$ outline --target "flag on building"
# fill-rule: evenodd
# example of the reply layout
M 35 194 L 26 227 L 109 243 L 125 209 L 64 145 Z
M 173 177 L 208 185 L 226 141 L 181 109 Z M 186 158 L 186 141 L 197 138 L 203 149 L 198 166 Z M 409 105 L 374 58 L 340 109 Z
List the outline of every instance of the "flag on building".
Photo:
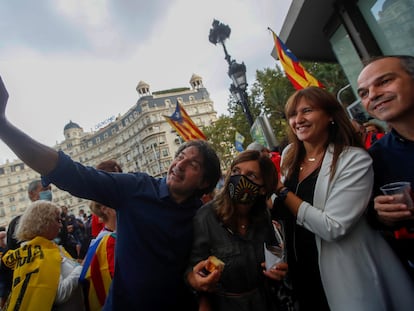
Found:
M 269 28 L 273 35 L 277 55 L 282 65 L 286 75 L 293 85 L 296 90 L 302 89 L 306 87 L 311 86 L 324 87 L 322 83 L 320 82 L 308 72 L 306 70 L 300 63 L 296 57 L 286 46 L 274 32 Z
M 175 112 L 170 116 L 164 116 L 169 124 L 174 128 L 183 139 L 185 141 L 195 139 L 199 139 L 206 140 L 206 137 L 202 131 L 198 128 L 178 101 L 177 102 Z
M 235 147 L 237 151 L 242 152 L 244 150 L 243 145 L 243 143 L 245 139 L 245 137 L 238 132 L 236 130 L 235 137 Z

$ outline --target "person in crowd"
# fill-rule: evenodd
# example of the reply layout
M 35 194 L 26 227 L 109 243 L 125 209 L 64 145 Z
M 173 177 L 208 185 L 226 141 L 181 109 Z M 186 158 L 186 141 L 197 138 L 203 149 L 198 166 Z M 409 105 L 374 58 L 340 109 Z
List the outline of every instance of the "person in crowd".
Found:
M 3 226 L 1 226 L 0 229 L 0 259 L 2 255 L 7 249 L 6 236 L 7 236 L 6 232 L 6 228 Z
M 83 284 L 85 296 L 85 302 L 88 307 L 87 310 L 92 311 L 100 311 L 104 305 L 114 274 L 114 264 L 116 233 L 116 210 L 92 201 L 90 205 L 91 212 L 101 218 L 104 227 L 94 240 L 92 240 L 85 258 L 82 272 L 80 278 L 81 283 Z M 114 172 L 123 173 L 120 165 L 114 160 L 107 160 L 98 164 L 96 168 L 109 172 Z
M 84 210 L 85 209 L 79 209 L 78 216 L 76 218 L 83 222 L 85 221 L 85 218 L 86 214 Z
M 34 202 L 28 207 L 19 220 L 15 233 L 16 237 L 21 243 L 20 247 L 15 250 L 9 250 L 2 258 L 3 264 L 13 270 L 13 284 L 10 296 L 5 306 L 5 310 L 64 310 L 84 310 L 82 293 L 78 280 L 82 268 L 62 247 L 57 245 L 53 240 L 57 235 L 61 227 L 60 212 L 59 207 L 49 201 L 39 200 Z
M 52 193 L 50 185 L 43 187 L 40 179 L 35 179 L 28 184 L 27 194 L 31 202 L 34 202 L 38 200 L 43 200 L 52 201 Z M 7 250 L 12 250 L 16 249 L 20 246 L 20 242 L 16 239 L 15 235 L 15 231 L 19 220 L 21 216 L 21 214 L 14 217 L 10 222 L 7 231 Z M 0 267 L 0 276 L 4 281 L 4 289 L 2 299 L 4 303 L 11 290 L 13 275 L 13 271 L 2 264 Z M 66 241 L 67 233 L 65 229 L 60 230 L 56 239 L 57 243 L 66 247 Z
M 3 264 L 0 264 L 0 277 L 3 288 L 3 290 L 0 294 L 0 309 L 3 307 L 11 291 L 13 279 L 13 270 L 10 269 Z M 6 237 L 6 248 L 3 253 L 4 254 L 9 250 L 13 250 L 18 248 L 20 244 L 14 236 L 15 231 L 19 220 L 22 215 L 17 215 L 10 221 L 7 228 Z
M 372 207 L 369 211 L 371 223 L 375 228 L 381 230 L 403 263 L 414 280 L 414 222 L 413 211 L 403 204 L 393 202 L 393 196 L 381 195 L 380 187 L 388 183 L 400 181 L 406 181 L 411 183 L 411 188 L 414 189 L 414 65 L 414 56 L 384 56 L 369 60 L 358 78 L 358 93 L 364 107 L 371 116 L 386 123 L 392 129 L 374 145 L 368 150 L 373 160 L 374 178 L 374 186 Z
M 276 151 L 279 148 L 275 147 L 274 151 L 270 151 L 269 148 L 266 147 L 259 143 L 255 141 L 253 142 L 247 146 L 246 150 L 255 150 L 260 152 L 264 155 L 269 157 L 274 164 L 276 168 L 278 175 L 280 172 L 280 165 L 281 157 L 280 152 Z
M 0 272 L 0 311 L 4 303 L 7 296 L 6 289 L 8 281 L 7 278 L 3 272 Z M 0 227 L 0 261 L 3 254 L 7 251 L 6 236 L 6 228 L 4 227 Z
M 43 186 L 41 180 L 42 179 L 37 179 L 30 182 L 28 186 L 28 196 L 31 202 L 36 202 L 34 201 L 41 200 L 52 201 L 53 197 L 53 193 L 52 190 L 51 185 Z M 58 235 L 55 239 L 56 243 L 63 246 L 67 251 L 69 246 L 68 243 L 68 234 L 66 220 L 62 218 L 62 227 L 58 234 Z M 12 232 L 9 238 L 13 239 L 12 244 L 13 242 L 12 249 L 15 249 L 17 246 L 16 241 Z
M 201 205 L 200 197 L 214 188 L 221 174 L 220 162 L 216 153 L 206 141 L 202 140 L 189 141 L 181 145 L 168 169 L 167 176 L 162 178 L 155 178 L 144 173 L 112 173 L 85 166 L 73 160 L 61 151 L 57 151 L 36 141 L 13 125 L 7 118 L 5 113 L 8 97 L 8 91 L 0 78 L 0 137 L 23 162 L 42 175 L 43 185 L 51 183 L 75 196 L 95 201 L 103 205 L 117 208 L 118 222 L 115 261 L 115 273 L 110 294 L 104 306 L 104 310 L 163 310 L 168 309 L 189 310 L 193 301 L 192 294 L 184 281 L 183 275 L 191 248 L 192 236 L 192 219 L 196 211 Z
M 93 214 L 91 216 L 91 239 L 96 238 L 100 231 L 103 229 L 104 225 L 97 215 Z
M 81 221 L 75 217 L 76 216 L 72 214 L 65 217 L 66 226 L 67 232 L 67 239 L 66 248 L 69 253 L 72 257 L 81 261 L 83 258 L 81 252 L 83 240 L 83 234 L 81 225 Z
M 264 269 L 264 242 L 268 245 L 276 245 L 275 235 L 269 212 L 266 206 L 265 199 L 270 195 L 277 185 L 277 175 L 275 167 L 268 157 L 262 155 L 257 151 L 243 151 L 234 159 L 227 174 L 222 191 L 210 202 L 197 211 L 194 221 L 194 239 L 187 275 L 188 282 L 196 291 L 200 292 L 202 306 L 210 305 L 211 310 L 273 310 L 266 296 L 266 282 L 274 282 L 276 287 L 285 275 L 287 270 L 287 264 L 282 262 L 268 270 Z M 209 256 L 215 256 L 224 262 L 224 271 L 217 270 L 207 276 L 203 275 Z
M 364 126 L 363 122 L 357 119 L 351 119 L 351 124 L 353 125 L 354 129 L 354 130 L 359 137 L 361 141 L 362 144 L 365 145 L 367 135 L 366 130 Z
M 370 120 L 366 122 L 365 123 L 361 121 L 356 119 L 352 119 L 351 122 L 362 141 L 366 149 L 368 150 L 371 146 L 374 143 L 385 135 L 385 131 L 382 127 L 381 125 L 377 124 L 374 120 Z
M 381 125 L 377 124 L 374 120 L 370 120 L 370 121 L 364 123 L 363 125 L 366 133 L 365 144 L 365 148 L 368 149 L 370 148 L 373 143 L 374 145 L 374 143 L 385 135 L 385 131 Z
M 42 184 L 40 179 L 37 179 L 29 183 L 28 190 L 28 194 L 30 201 L 35 202 L 33 201 L 42 200 L 52 201 L 53 196 L 51 187 L 52 186 L 48 185 L 44 187 Z
M 289 269 L 295 291 L 300 304 L 300 310 L 352 310 L 356 311 L 401 310 L 411 310 L 414 304 L 413 285 L 396 256 L 381 235 L 368 225 L 365 214 L 373 184 L 372 160 L 362 144 L 342 106 L 331 93 L 321 88 L 309 87 L 295 92 L 288 100 L 285 110 L 289 125 L 287 130 L 291 143 L 282 153 L 282 172 L 283 180 L 279 182 L 276 192 L 280 217 L 287 219 L 286 239 L 288 254 L 295 254 L 288 257 Z

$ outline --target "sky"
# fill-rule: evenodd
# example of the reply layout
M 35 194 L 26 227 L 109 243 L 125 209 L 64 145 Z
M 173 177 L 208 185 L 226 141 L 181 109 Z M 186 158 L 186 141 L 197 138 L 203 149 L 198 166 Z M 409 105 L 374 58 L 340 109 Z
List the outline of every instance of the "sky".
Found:
M 208 37 L 214 18 L 231 27 L 230 38 L 225 42 L 228 52 L 238 63 L 245 62 L 248 84 L 254 84 L 256 70 L 276 67 L 276 62 L 270 54 L 273 47 L 273 39 L 268 27 L 279 33 L 290 5 L 291 0 L 153 0 L 149 1 L 129 0 L 16 0 L 0 2 L 0 74 L 9 92 L 9 99 L 6 115 L 11 122 L 35 139 L 49 146 L 53 146 L 64 139 L 63 128 L 70 121 L 77 123 L 87 132 L 95 130 L 97 124 L 111 117 L 126 113 L 138 101 L 137 84 L 141 81 L 149 83 L 151 92 L 182 87 L 190 87 L 189 81 L 193 73 L 201 76 L 219 115 L 227 114 L 230 80 L 227 74 L 228 67 L 222 46 L 210 43 Z M 0 141 L 0 164 L 17 158 L 5 144 Z

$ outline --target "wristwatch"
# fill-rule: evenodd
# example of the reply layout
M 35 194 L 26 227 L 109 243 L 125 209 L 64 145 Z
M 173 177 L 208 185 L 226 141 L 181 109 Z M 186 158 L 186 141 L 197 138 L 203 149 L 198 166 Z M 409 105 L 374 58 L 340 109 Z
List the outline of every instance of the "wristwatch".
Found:
M 284 202 L 286 199 L 288 192 L 290 191 L 289 188 L 288 188 L 284 186 L 285 187 L 282 187 L 276 191 L 277 199 L 276 197 L 277 201 Z

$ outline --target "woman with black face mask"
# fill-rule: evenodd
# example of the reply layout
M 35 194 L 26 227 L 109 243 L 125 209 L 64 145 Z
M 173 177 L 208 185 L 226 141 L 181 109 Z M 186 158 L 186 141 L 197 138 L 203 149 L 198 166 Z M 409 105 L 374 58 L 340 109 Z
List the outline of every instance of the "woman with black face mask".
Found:
M 287 270 L 287 264 L 283 262 L 278 263 L 266 269 L 265 264 L 264 245 L 278 245 L 269 212 L 266 206 L 266 200 L 273 192 L 277 184 L 277 172 L 273 163 L 268 157 L 261 156 L 258 151 L 249 150 L 241 153 L 235 158 L 226 176 L 224 186 L 214 199 L 199 209 L 194 219 L 194 237 L 192 251 L 186 275 L 186 279 L 191 287 L 198 292 L 200 299 L 200 310 L 273 310 L 266 296 L 266 291 L 268 284 L 277 285 L 285 277 Z M 225 264 L 216 269 L 210 267 L 218 260 L 214 260 L 209 256 L 215 256 Z

